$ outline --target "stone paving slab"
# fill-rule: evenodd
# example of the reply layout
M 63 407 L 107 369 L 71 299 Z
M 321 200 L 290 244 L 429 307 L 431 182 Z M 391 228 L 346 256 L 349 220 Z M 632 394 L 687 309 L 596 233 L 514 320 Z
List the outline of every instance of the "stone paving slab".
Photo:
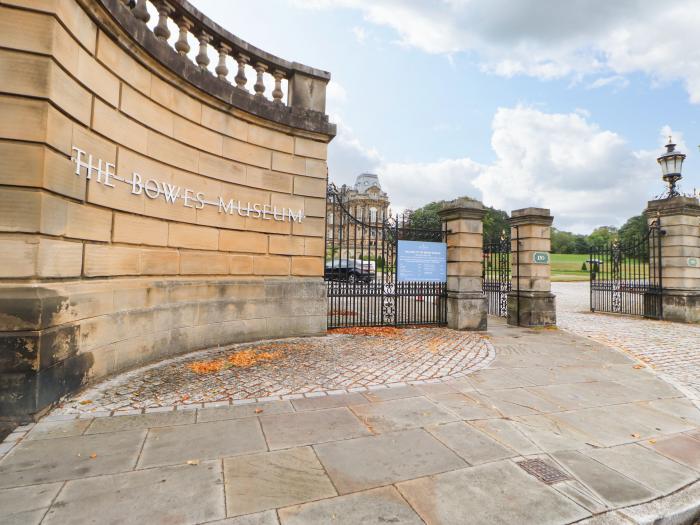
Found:
M 85 436 L 77 436 L 45 440 L 23 441 L 0 461 L 0 488 L 53 482 L 126 471 L 134 469 L 146 434 L 145 430 Z
M 223 482 L 220 461 L 209 461 L 195 466 L 183 465 L 143 470 L 71 481 L 63 488 L 42 523 L 50 525 L 64 525 L 97 522 L 101 524 L 134 523 L 165 523 L 196 524 L 225 517 Z
M 576 478 L 590 488 L 613 508 L 630 505 L 651 499 L 659 495 L 659 494 L 582 453 L 577 451 L 561 451 L 553 454 L 554 458 L 562 465 Z
M 264 512 L 258 513 L 215 521 L 206 523 L 208 525 L 280 525 L 275 511 L 266 511 Z
M 424 523 L 405 501 L 401 497 L 393 487 L 383 487 L 327 500 L 281 509 L 279 513 L 283 525 L 352 525 L 373 523 L 386 524 L 420 525 Z
M 558 491 L 563 494 L 582 507 L 594 514 L 601 513 L 608 511 L 610 507 L 602 498 L 581 482 L 575 479 L 571 479 L 551 485 Z M 547 463 L 554 463 L 549 457 Z
M 447 411 L 423 397 L 400 399 L 389 401 L 378 402 L 370 404 L 353 406 L 352 410 L 373 433 L 380 433 L 427 426 L 457 420 L 456 416 Z
M 491 438 L 486 434 L 464 422 L 461 421 L 427 427 L 426 430 L 470 464 L 475 465 L 507 458 L 518 455 L 516 451 L 503 446 Z
M 692 470 L 653 451 L 638 444 L 628 444 L 610 448 L 604 448 L 585 451 L 586 455 L 616 471 L 646 486 L 660 494 L 670 493 L 697 480 L 697 473 Z
M 265 434 L 271 450 L 314 444 L 361 436 L 370 434 L 369 430 L 345 407 L 331 409 L 265 416 L 260 417 Z
M 258 415 L 267 415 L 288 413 L 295 412 L 289 401 L 271 401 L 263 403 L 253 403 L 244 405 L 207 408 L 197 410 L 197 422 L 202 422 L 217 421 L 229 419 L 236 419 Z
M 475 420 L 468 422 L 473 426 L 490 437 L 503 446 L 511 449 L 524 456 L 541 453 L 543 451 L 538 447 L 529 439 L 525 435 L 518 427 L 517 423 L 513 421 L 504 419 L 490 419 L 488 420 Z
M 406 385 L 393 388 L 383 389 L 372 391 L 365 394 L 366 398 L 373 402 L 382 401 L 386 401 L 411 397 L 415 397 L 423 395 L 423 392 L 413 385 Z
M 508 460 L 501 461 L 404 482 L 397 485 L 401 493 L 426 523 L 438 525 L 449 525 L 460 523 L 479 525 L 503 524 L 507 525 L 527 523 L 541 525 L 567 523 L 587 517 L 591 514 L 583 508 L 550 487 L 538 481 Z
M 63 484 L 59 483 L 44 484 L 0 490 L 0 522 L 4 525 L 38 525 L 44 517 L 52 502 Z
M 71 421 L 42 421 L 36 424 L 24 439 L 28 440 L 51 439 L 82 435 L 91 423 L 91 420 L 73 420 Z
M 683 435 L 675 435 L 656 440 L 652 443 L 648 441 L 642 444 L 650 447 L 654 450 L 672 459 L 697 470 L 700 471 L 700 441 L 696 440 L 689 436 Z
M 318 456 L 339 492 L 343 494 L 389 484 L 399 481 L 462 467 L 466 463 L 422 428 L 397 432 L 318 445 L 314 447 Z
M 224 459 L 225 483 L 228 515 L 233 516 L 252 513 L 331 497 L 338 495 L 311 447 L 300 447 L 262 454 L 242 456 Z
M 291 401 L 293 406 L 296 411 L 314 410 L 331 408 L 346 407 L 365 404 L 369 403 L 366 397 L 359 393 L 349 393 L 351 394 L 329 395 L 311 398 L 296 399 Z
M 500 414 L 504 417 L 518 416 L 531 414 L 555 412 L 561 410 L 557 404 L 523 388 L 507 388 L 509 389 L 491 390 L 482 390 L 478 393 L 468 393 L 469 397 L 495 409 Z
M 151 429 L 146 439 L 137 468 L 142 468 L 185 463 L 191 460 L 203 460 L 266 451 L 267 447 L 259 423 L 255 417 L 245 419 L 231 420 L 167 427 L 160 427 Z
M 448 410 L 460 418 L 466 420 L 470 420 L 494 418 L 499 418 L 503 416 L 492 403 L 481 398 L 473 392 L 463 393 L 460 392 L 435 395 L 431 397 L 438 405 Z
M 266 511 L 264 512 L 258 513 L 215 521 L 206 523 L 208 525 L 280 525 L 275 511 Z
M 593 436 L 588 434 L 576 427 L 568 424 L 558 418 L 556 414 L 548 415 L 535 415 L 513 418 L 519 430 L 542 450 L 546 452 L 553 452 L 561 450 L 577 450 L 604 445 Z
M 596 443 L 606 446 L 612 446 L 647 439 L 662 434 L 682 432 L 693 427 L 681 420 L 660 412 L 650 411 L 633 403 L 627 404 L 586 409 L 556 414 L 556 419 L 563 422 L 568 426 L 594 438 Z
M 180 411 L 178 412 L 172 412 L 132 415 L 125 415 L 117 417 L 107 417 L 94 419 L 87 430 L 85 434 L 92 434 L 109 433 L 130 430 L 154 428 L 190 424 L 195 422 L 195 412 L 189 411 Z

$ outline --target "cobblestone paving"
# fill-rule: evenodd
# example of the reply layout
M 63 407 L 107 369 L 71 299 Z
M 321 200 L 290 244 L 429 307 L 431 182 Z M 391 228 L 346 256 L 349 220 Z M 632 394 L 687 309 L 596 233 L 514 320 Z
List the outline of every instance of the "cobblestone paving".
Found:
M 442 328 L 400 330 L 393 336 L 332 335 L 325 337 L 289 339 L 281 341 L 237 345 L 194 353 L 124 374 L 89 389 L 64 403 L 54 414 L 87 413 L 138 410 L 151 408 L 257 399 L 286 399 L 330 393 L 361 391 L 379 385 L 398 385 L 459 377 L 488 365 L 494 357 L 493 346 L 483 336 Z M 244 368 L 230 367 L 217 372 L 195 373 L 190 367 L 193 363 L 224 359 L 242 350 L 262 351 L 275 354 L 276 358 Z
M 607 314 L 590 313 L 589 308 L 589 294 L 588 283 L 552 283 L 553 291 L 556 295 L 557 307 L 557 321 L 560 328 L 621 350 L 645 363 L 663 375 L 665 379 L 675 385 L 700 407 L 700 327 L 690 325 Z

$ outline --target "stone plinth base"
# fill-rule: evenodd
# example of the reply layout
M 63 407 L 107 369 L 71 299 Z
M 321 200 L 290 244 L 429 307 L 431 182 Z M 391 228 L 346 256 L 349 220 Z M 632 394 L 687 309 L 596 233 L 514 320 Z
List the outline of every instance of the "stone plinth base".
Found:
M 487 299 L 481 292 L 448 292 L 447 303 L 447 322 L 449 328 L 457 330 L 474 330 L 483 331 L 487 329 L 487 314 L 488 310 Z
M 0 418 L 26 420 L 46 409 L 62 397 L 90 383 L 110 375 L 180 354 L 214 346 L 270 338 L 324 334 L 326 329 L 326 286 L 321 278 L 211 279 L 118 279 L 0 286 Z
M 520 291 L 520 298 L 518 306 L 518 296 L 517 292 L 511 292 L 508 296 L 508 311 L 507 322 L 511 325 L 517 325 L 529 327 L 542 326 L 556 326 L 556 318 L 555 295 L 549 292 Z
M 663 306 L 663 319 L 669 321 L 688 323 L 700 323 L 700 291 L 686 291 L 665 289 L 662 296 Z

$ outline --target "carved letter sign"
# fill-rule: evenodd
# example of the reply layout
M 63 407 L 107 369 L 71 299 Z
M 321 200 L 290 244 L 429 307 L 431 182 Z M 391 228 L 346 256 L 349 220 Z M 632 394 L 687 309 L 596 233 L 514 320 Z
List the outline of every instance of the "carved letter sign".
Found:
M 304 217 L 304 213 L 302 209 L 295 210 L 285 207 L 280 208 L 267 204 L 247 202 L 217 196 L 215 200 L 208 199 L 204 193 L 152 178 L 144 179 L 138 172 L 132 172 L 130 180 L 115 174 L 115 165 L 98 158 L 96 164 L 92 155 L 77 147 L 73 146 L 74 155 L 71 161 L 75 163 L 75 174 L 80 177 L 84 172 L 87 179 L 111 188 L 115 188 L 114 180 L 129 186 L 131 195 L 144 195 L 148 198 L 153 199 L 163 198 L 166 203 L 175 205 L 180 201 L 184 207 L 203 209 L 206 205 L 218 207 L 218 213 L 232 214 L 236 212 L 241 216 L 268 220 L 297 222 L 301 223 Z

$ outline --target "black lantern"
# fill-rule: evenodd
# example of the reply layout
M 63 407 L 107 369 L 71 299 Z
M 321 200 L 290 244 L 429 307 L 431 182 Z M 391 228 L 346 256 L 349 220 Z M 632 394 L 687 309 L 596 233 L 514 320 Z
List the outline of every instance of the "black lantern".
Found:
M 675 150 L 676 144 L 672 143 L 671 137 L 669 137 L 669 143 L 665 146 L 668 150 L 656 159 L 661 167 L 663 180 L 669 185 L 668 198 L 680 195 L 676 187 L 677 182 L 682 179 L 681 171 L 683 162 L 687 155 Z

